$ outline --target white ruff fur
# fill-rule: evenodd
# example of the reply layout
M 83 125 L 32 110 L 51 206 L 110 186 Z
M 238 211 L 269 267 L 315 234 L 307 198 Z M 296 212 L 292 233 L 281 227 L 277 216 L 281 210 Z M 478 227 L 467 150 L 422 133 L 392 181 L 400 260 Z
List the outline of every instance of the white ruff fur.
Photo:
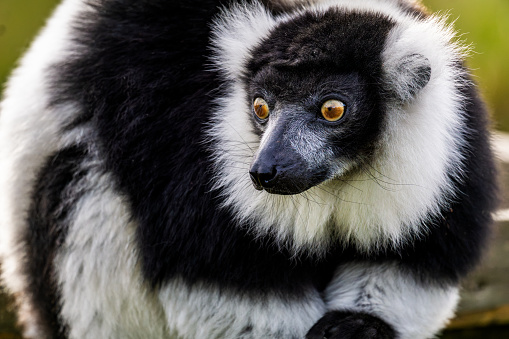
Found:
M 395 328 L 399 335 L 398 339 L 422 339 L 431 338 L 440 329 L 444 327 L 449 319 L 453 316 L 459 297 L 458 287 L 423 285 L 415 281 L 415 278 L 404 273 L 393 264 L 376 265 L 372 264 L 349 264 L 338 268 L 336 275 L 331 283 L 325 291 L 325 297 L 328 309 L 365 312 L 380 317 Z
M 420 222 L 435 214 L 453 198 L 448 175 L 461 177 L 461 156 L 458 151 L 464 138 L 461 96 L 456 86 L 458 72 L 453 64 L 463 58 L 464 50 L 454 42 L 454 33 L 440 18 L 434 17 L 421 21 L 406 14 L 396 5 L 396 1 L 340 1 L 319 1 L 310 10 L 320 13 L 332 7 L 341 8 L 345 11 L 364 11 L 388 16 L 397 23 L 389 35 L 383 55 L 385 82 L 392 83 L 397 91 L 398 78 L 397 61 L 404 56 L 420 53 L 430 61 L 432 71 L 431 79 L 414 100 L 404 105 L 396 102 L 387 102 L 388 117 L 382 139 L 378 143 L 372 167 L 353 175 L 342 177 L 344 181 L 330 180 L 303 193 L 291 196 L 273 195 L 253 189 L 248 172 L 250 165 L 259 147 L 260 140 L 250 129 L 250 104 L 239 76 L 252 51 L 277 25 L 301 14 L 305 9 L 280 17 L 273 17 L 257 4 L 249 8 L 240 6 L 225 14 L 216 22 L 213 44 L 217 52 L 213 59 L 215 65 L 230 82 L 227 96 L 217 100 L 216 123 L 210 127 L 210 134 L 216 141 L 217 150 L 215 154 L 218 188 L 224 190 L 225 205 L 233 208 L 240 221 L 255 221 L 253 228 L 258 234 L 273 233 L 281 244 L 287 244 L 296 251 L 306 249 L 311 253 L 319 254 L 327 249 L 330 239 L 328 227 L 331 219 L 335 221 L 337 235 L 344 241 L 353 243 L 361 250 L 370 251 L 382 245 L 398 246 L 413 236 L 417 236 L 427 231 L 420 228 Z

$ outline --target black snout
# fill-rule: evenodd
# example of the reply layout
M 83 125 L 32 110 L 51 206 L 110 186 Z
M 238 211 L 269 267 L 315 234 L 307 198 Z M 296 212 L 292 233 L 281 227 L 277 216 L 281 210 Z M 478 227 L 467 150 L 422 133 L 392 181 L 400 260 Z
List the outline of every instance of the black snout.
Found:
M 300 193 L 312 186 L 314 183 L 312 179 L 315 177 L 312 172 L 308 172 L 308 167 L 299 155 L 285 147 L 280 150 L 269 147 L 260 153 L 251 166 L 249 173 L 254 186 L 258 190 L 264 190 L 272 194 L 290 195 Z
M 310 161 L 297 152 L 291 144 L 289 139 L 284 137 L 285 130 L 284 125 L 279 129 L 274 130 L 272 136 L 265 142 L 265 146 L 259 149 L 249 171 L 250 177 L 256 190 L 264 190 L 268 193 L 283 195 L 291 195 L 301 193 L 313 186 L 318 184 L 327 178 L 327 170 Z

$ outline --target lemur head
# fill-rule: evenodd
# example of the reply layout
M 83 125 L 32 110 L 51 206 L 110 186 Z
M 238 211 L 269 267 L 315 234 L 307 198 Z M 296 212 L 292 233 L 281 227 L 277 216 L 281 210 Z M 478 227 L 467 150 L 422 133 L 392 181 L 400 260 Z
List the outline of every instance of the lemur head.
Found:
M 245 76 L 246 88 L 252 107 L 252 124 L 261 141 L 251 166 L 250 173 L 255 188 L 278 194 L 298 194 L 324 181 L 338 177 L 370 160 L 380 135 L 389 103 L 410 101 L 429 81 L 431 74 L 430 64 L 426 57 L 419 54 L 406 55 L 394 65 L 383 65 L 382 54 L 388 32 L 395 24 L 389 18 L 381 15 L 352 12 L 347 13 L 332 9 L 323 13 L 308 13 L 278 26 L 252 52 Z M 399 87 L 393 89 L 391 83 L 383 80 L 386 76 L 397 73 Z
M 461 176 L 462 146 L 465 139 L 462 88 L 467 77 L 462 66 L 463 48 L 454 42 L 454 33 L 441 18 L 420 14 L 401 7 L 398 1 L 316 1 L 315 5 L 286 14 L 274 15 L 256 2 L 224 12 L 217 20 L 212 45 L 215 52 L 213 62 L 220 75 L 222 96 L 218 98 L 207 136 L 212 137 L 216 171 L 215 186 L 223 192 L 224 205 L 232 208 L 240 219 L 248 221 L 260 233 L 274 233 L 282 243 L 287 242 L 298 250 L 324 251 L 332 238 L 342 238 L 368 250 L 402 242 L 411 236 L 425 231 L 416 226 L 438 214 L 454 197 L 450 179 Z

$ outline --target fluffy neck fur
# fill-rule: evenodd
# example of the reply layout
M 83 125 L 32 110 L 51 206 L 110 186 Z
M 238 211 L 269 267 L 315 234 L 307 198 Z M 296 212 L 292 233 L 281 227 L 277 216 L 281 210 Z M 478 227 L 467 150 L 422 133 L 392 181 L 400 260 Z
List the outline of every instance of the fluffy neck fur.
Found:
M 463 145 L 466 133 L 461 112 L 462 100 L 459 89 L 463 70 L 457 66 L 463 57 L 463 48 L 454 42 L 454 33 L 441 18 L 435 16 L 418 18 L 404 11 L 397 1 L 317 1 L 312 5 L 275 17 L 259 4 L 238 6 L 223 11 L 216 21 L 213 40 L 216 53 L 212 62 L 225 79 L 228 95 L 217 100 L 215 123 L 209 130 L 217 148 L 215 155 L 217 188 L 224 191 L 224 205 L 234 210 L 238 219 L 251 225 L 257 234 L 273 233 L 281 245 L 315 254 L 324 253 L 335 238 L 353 244 L 361 250 L 368 252 L 387 246 L 397 246 L 411 238 L 427 232 L 424 223 L 439 214 L 441 209 L 447 206 L 455 194 L 450 178 L 461 178 L 462 156 L 459 151 Z M 404 103 L 387 100 L 387 116 L 382 137 L 376 147 L 374 160 L 362 169 L 338 180 L 327 181 L 301 194 L 290 196 L 273 195 L 253 189 L 249 176 L 249 167 L 260 141 L 258 136 L 248 129 L 250 108 L 241 78 L 243 69 L 253 47 L 259 44 L 279 24 L 297 17 L 306 11 L 322 12 L 336 6 L 346 11 L 378 13 L 392 19 L 396 24 L 388 36 L 383 56 L 385 82 L 397 87 L 400 80 L 395 63 L 404 56 L 418 53 L 428 58 L 432 69 L 430 81 L 411 102 Z

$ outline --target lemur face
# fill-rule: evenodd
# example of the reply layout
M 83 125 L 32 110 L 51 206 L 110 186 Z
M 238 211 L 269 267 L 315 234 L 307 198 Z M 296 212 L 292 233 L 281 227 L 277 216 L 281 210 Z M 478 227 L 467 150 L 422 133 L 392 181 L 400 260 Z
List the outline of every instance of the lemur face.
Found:
M 358 73 L 333 74 L 333 69 L 322 71 L 313 67 L 299 70 L 297 66 L 281 69 L 269 66 L 260 70 L 251 82 L 249 92 L 252 105 L 252 121 L 253 127 L 261 139 L 261 144 L 253 159 L 250 170 L 254 185 L 258 189 L 265 189 L 268 193 L 287 194 L 300 193 L 324 181 L 341 175 L 369 156 L 369 149 L 379 131 L 380 121 L 383 117 L 383 113 L 370 97 L 370 90 L 366 79 Z
M 245 85 L 251 107 L 251 119 L 255 132 L 260 136 L 260 146 L 252 161 L 250 175 L 256 189 L 278 194 L 298 194 L 327 180 L 339 178 L 354 169 L 362 169 L 376 153 L 376 143 L 380 136 L 386 114 L 386 104 L 390 91 L 380 80 L 383 70 L 381 56 L 385 41 L 379 37 L 387 34 L 394 24 L 391 20 L 380 15 L 349 13 L 340 13 L 336 10 L 330 10 L 324 13 L 304 15 L 297 19 L 280 25 L 253 51 L 245 79 Z

